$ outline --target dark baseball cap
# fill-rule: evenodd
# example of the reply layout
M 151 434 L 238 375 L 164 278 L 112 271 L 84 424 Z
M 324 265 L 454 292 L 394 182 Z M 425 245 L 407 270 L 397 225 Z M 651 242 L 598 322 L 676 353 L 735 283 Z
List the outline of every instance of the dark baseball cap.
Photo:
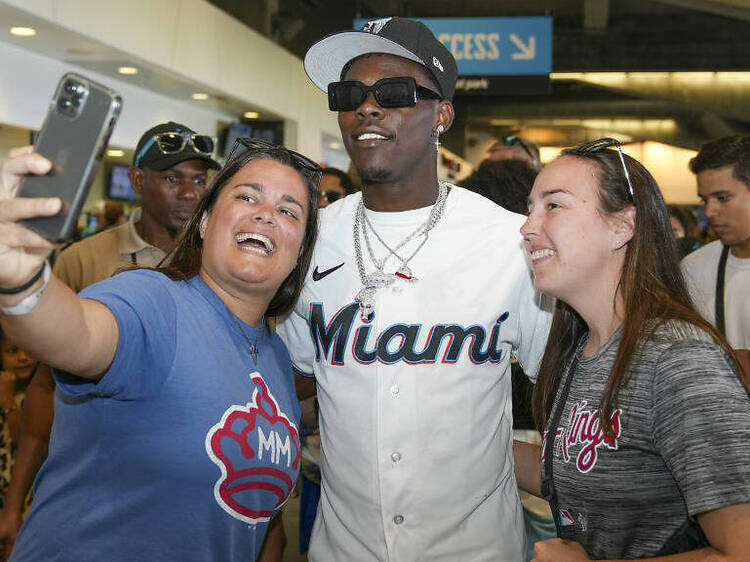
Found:
M 207 163 L 210 168 L 219 169 L 220 165 L 210 156 L 214 149 L 214 143 L 212 137 L 201 135 L 202 141 L 198 147 L 192 140 L 185 142 L 180 151 L 165 153 L 159 148 L 157 141 L 158 136 L 167 133 L 176 133 L 187 137 L 197 134 L 191 129 L 181 124 L 171 121 L 166 123 L 159 124 L 145 132 L 140 139 L 135 149 L 133 166 L 149 168 L 158 171 L 166 170 L 184 161 L 191 160 L 201 160 Z
M 382 53 L 400 56 L 423 65 L 435 78 L 445 99 L 452 100 L 458 71 L 454 56 L 433 34 L 423 23 L 411 19 L 396 17 L 389 17 L 370 21 L 359 31 L 343 31 L 328 36 L 314 44 L 307 51 L 304 61 L 304 67 L 310 79 L 323 91 L 327 91 L 328 84 L 342 79 L 341 73 L 347 63 L 358 56 L 375 53 Z

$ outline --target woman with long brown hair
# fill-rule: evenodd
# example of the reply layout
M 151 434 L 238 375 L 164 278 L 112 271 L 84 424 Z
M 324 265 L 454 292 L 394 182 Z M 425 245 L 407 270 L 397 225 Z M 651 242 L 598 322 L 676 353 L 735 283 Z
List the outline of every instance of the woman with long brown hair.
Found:
M 666 207 L 653 177 L 639 162 L 624 154 L 614 139 L 602 139 L 564 152 L 538 175 L 530 197 L 530 215 L 522 229 L 537 288 L 558 299 L 551 331 L 532 399 L 535 421 L 545 436 L 542 448 L 515 442 L 516 472 L 520 487 L 549 499 L 560 538 L 537 543 L 534 560 L 559 562 L 568 560 L 650 558 L 682 553 L 668 560 L 748 560 L 750 548 L 750 403 L 734 354 L 724 338 L 694 310 L 683 280 Z
M 29 150 L 14 153 L 0 168 L 0 324 L 13 340 L 56 369 L 55 417 L 49 455 L 36 480 L 34 506 L 15 543 L 12 560 L 255 560 L 268 526 L 291 493 L 299 470 L 300 450 L 298 426 L 300 413 L 288 351 L 278 336 L 267 327 L 266 318 L 290 311 L 301 289 L 316 238 L 319 167 L 300 154 L 254 139 L 240 139 L 196 210 L 174 252 L 169 267 L 126 271 L 85 289 L 79 297 L 51 274 L 44 260 L 53 246 L 17 222 L 25 218 L 56 214 L 60 200 L 13 199 L 21 174 L 48 172 L 52 163 Z

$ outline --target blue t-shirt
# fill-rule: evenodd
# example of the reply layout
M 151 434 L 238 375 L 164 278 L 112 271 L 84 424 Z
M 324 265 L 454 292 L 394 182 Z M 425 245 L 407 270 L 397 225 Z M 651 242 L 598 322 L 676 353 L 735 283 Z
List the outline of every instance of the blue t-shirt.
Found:
M 117 561 L 150 560 L 253 561 L 260 550 L 268 522 L 291 494 L 301 461 L 298 428 L 300 409 L 296 399 L 289 354 L 275 333 L 260 327 L 257 364 L 253 362 L 248 343 L 226 306 L 198 275 L 186 282 L 173 281 L 158 272 L 142 270 L 123 273 L 84 290 L 80 296 L 104 303 L 113 313 L 119 326 L 119 345 L 110 369 L 96 382 L 57 372 L 54 425 L 48 458 L 36 479 L 34 506 L 16 541 L 12 560 L 100 560 Z M 258 331 L 242 322 L 247 338 L 254 343 Z

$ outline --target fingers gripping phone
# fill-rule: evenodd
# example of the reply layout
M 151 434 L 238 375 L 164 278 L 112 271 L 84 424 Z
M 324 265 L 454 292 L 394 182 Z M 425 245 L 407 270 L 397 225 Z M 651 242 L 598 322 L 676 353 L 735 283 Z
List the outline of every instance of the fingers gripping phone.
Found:
M 61 211 L 53 217 L 41 217 L 22 221 L 24 225 L 53 242 L 64 242 L 71 238 L 94 176 L 120 112 L 122 102 L 119 93 L 75 73 L 67 73 L 61 79 L 56 89 L 46 118 L 35 144 L 35 151 L 53 162 L 52 170 L 44 176 L 29 175 L 22 179 L 17 196 L 30 198 L 43 197 L 59 197 L 63 202 Z

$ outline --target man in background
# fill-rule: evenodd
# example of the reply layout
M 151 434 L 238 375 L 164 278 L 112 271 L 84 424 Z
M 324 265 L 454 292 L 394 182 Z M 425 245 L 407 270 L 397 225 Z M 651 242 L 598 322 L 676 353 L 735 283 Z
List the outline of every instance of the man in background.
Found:
M 347 173 L 337 168 L 329 167 L 323 169 L 320 183 L 319 194 L 319 207 L 324 208 L 338 200 L 355 191 L 353 182 Z
M 706 143 L 690 162 L 690 170 L 696 174 L 698 193 L 705 206 L 705 214 L 719 239 L 691 253 L 683 259 L 682 266 L 693 301 L 698 310 L 722 332 L 739 355 L 746 377 L 750 377 L 750 135 L 733 135 Z
M 129 266 L 155 267 L 174 246 L 203 193 L 207 183 L 208 170 L 221 167 L 212 157 L 214 143 L 210 136 L 196 134 L 192 129 L 177 123 L 169 122 L 155 126 L 144 133 L 138 143 L 129 177 L 134 190 L 140 197 L 140 206 L 135 209 L 130 221 L 103 231 L 70 246 L 61 253 L 54 266 L 54 273 L 76 292 Z M 23 412 L 21 437 L 14 468 L 3 508 L 0 512 L 0 542 L 7 559 L 22 522 L 25 499 L 41 465 L 46 458 L 53 419 L 53 398 L 55 385 L 49 368 L 43 365 L 30 384 Z

